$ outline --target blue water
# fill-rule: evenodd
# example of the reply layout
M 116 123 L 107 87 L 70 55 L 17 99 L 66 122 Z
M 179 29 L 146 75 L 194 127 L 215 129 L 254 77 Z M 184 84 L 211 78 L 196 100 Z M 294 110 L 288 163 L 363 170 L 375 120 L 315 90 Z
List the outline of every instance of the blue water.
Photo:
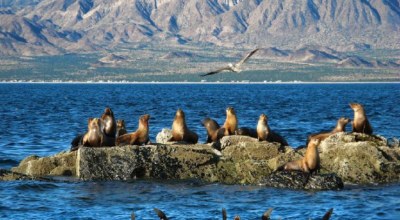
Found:
M 22 159 L 31 154 L 45 156 L 69 149 L 72 138 L 77 134 L 86 131 L 88 117 L 100 117 L 106 105 L 111 107 L 117 119 L 125 119 L 129 131 L 135 131 L 139 115 L 150 114 L 150 137 L 153 142 L 160 129 L 171 127 L 176 109 L 181 108 L 185 111 L 188 127 L 199 134 L 201 143 L 206 140 L 206 133 L 200 122 L 204 117 L 211 117 L 223 125 L 226 106 L 233 106 L 238 116 L 240 126 L 255 127 L 260 113 L 268 114 L 270 127 L 286 138 L 291 146 L 303 146 L 308 133 L 332 129 L 339 117 L 353 117 L 353 112 L 348 105 L 349 101 L 363 103 L 375 133 L 387 137 L 400 137 L 400 110 L 399 106 L 400 84 L 214 84 L 210 85 L 202 84 L 0 84 L 1 141 L 0 146 L 0 168 L 9 168 L 16 165 Z M 84 182 L 69 180 L 65 182 L 50 182 L 28 181 L 0 182 L 0 218 L 9 219 L 129 219 L 131 212 L 135 213 L 137 219 L 157 219 L 152 209 L 156 207 L 164 211 L 173 219 L 221 219 L 221 209 L 226 208 L 230 219 L 239 214 L 244 219 L 259 219 L 263 212 L 269 208 L 274 208 L 271 219 L 318 219 L 330 208 L 334 208 L 334 213 L 331 219 L 400 219 L 400 184 L 373 186 L 347 186 L 340 191 L 309 192 L 251 186 L 210 184 L 193 181 L 138 180 L 129 182 Z M 349 124 L 346 130 L 352 130 Z

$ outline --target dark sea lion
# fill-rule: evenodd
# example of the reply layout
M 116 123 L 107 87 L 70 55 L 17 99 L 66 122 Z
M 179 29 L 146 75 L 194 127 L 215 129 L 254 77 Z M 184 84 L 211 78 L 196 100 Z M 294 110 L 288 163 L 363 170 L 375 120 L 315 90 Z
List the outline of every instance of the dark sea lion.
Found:
M 125 121 L 123 120 L 117 120 L 117 123 L 116 121 L 117 128 L 116 137 L 123 136 L 121 135 L 127 134 L 126 126 L 125 125 Z
M 288 146 L 288 144 L 287 142 L 282 136 L 275 132 L 270 129 L 268 123 L 268 118 L 265 114 L 261 114 L 258 121 L 257 128 L 257 136 L 259 141 L 277 142 L 281 144 L 281 146 Z
M 235 111 L 233 107 L 228 107 L 226 110 L 226 117 L 225 124 L 224 122 L 223 128 L 225 128 L 225 132 L 224 135 L 226 136 L 230 135 L 234 135 L 236 131 L 238 128 L 238 122 L 237 117 Z
M 105 135 L 103 132 L 103 124 L 100 118 L 89 118 L 88 121 L 88 130 L 84 136 L 82 142 L 83 146 L 92 147 L 99 147 L 103 146 L 104 138 L 105 140 Z
M 166 217 L 165 213 L 160 210 L 156 208 L 154 208 L 154 210 L 159 218 L 161 219 L 159 220 L 168 220 L 167 215 Z
M 227 213 L 225 208 L 223 208 L 222 211 L 222 218 L 223 220 L 227 220 Z
M 313 172 L 319 169 L 320 164 L 319 155 L 317 147 L 319 146 L 320 142 L 320 140 L 316 138 L 312 138 L 307 147 L 306 152 L 304 157 L 298 160 L 289 162 L 284 166 L 284 170 L 297 170 L 302 171 L 308 173 Z
M 81 145 L 82 147 L 82 143 L 84 134 L 78 134 L 71 142 L 71 144 L 70 151 L 74 151 L 78 149 Z
M 349 103 L 350 107 L 353 109 L 354 113 L 354 118 L 352 122 L 352 131 L 354 132 L 363 133 L 371 135 L 373 132 L 373 130 L 369 122 L 365 113 L 364 107 L 360 104 L 356 103 Z
M 309 135 L 307 139 L 307 143 L 306 143 L 308 146 L 308 142 L 312 139 L 310 138 L 317 138 L 321 140 L 322 141 L 334 134 L 340 132 L 344 132 L 347 130 L 345 129 L 346 125 L 351 121 L 349 118 L 347 118 L 342 117 L 338 119 L 336 126 L 332 131 L 329 131 L 321 132 Z
M 188 143 L 192 143 L 194 144 L 198 142 L 198 135 L 194 132 L 188 129 L 185 119 L 185 115 L 183 111 L 184 110 L 178 109 L 175 115 L 174 120 L 172 126 L 172 138 L 168 141 L 183 141 Z
M 264 212 L 262 216 L 262 220 L 270 220 L 270 216 L 273 210 L 273 208 L 269 208 L 268 210 Z
M 239 129 L 234 133 L 237 135 L 247 136 L 255 138 L 258 138 L 257 130 L 252 128 L 242 127 L 241 128 L 237 128 Z
M 322 218 L 322 220 L 329 220 L 333 212 L 333 208 L 332 208 L 328 210 Z
M 206 118 L 202 121 L 202 125 L 206 128 L 207 132 L 207 143 L 210 143 L 215 142 L 221 139 L 224 135 L 225 130 L 224 128 L 220 128 L 219 124 L 214 120 L 210 118 Z
M 115 139 L 117 127 L 115 118 L 111 108 L 107 107 L 106 107 L 103 114 L 102 114 L 101 118 L 104 124 L 104 134 L 110 137 L 114 137 Z
M 139 119 L 139 124 L 137 130 L 134 132 L 126 134 L 119 136 L 116 140 L 116 145 L 120 146 L 125 145 L 140 145 L 145 144 L 149 142 L 149 123 L 150 115 L 146 114 L 147 115 L 142 115 Z

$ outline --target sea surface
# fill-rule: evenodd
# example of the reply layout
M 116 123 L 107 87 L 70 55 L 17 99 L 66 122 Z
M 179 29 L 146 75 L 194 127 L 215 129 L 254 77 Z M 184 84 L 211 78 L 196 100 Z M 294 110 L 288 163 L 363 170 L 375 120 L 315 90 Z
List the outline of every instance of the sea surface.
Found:
M 225 109 L 231 105 L 236 111 L 240 127 L 255 127 L 260 114 L 268 114 L 270 127 L 285 137 L 291 146 L 296 147 L 304 145 L 308 134 L 320 131 L 333 129 L 339 116 L 353 118 L 353 112 L 349 105 L 350 101 L 363 104 L 375 133 L 388 138 L 400 138 L 400 83 L 366 84 L 148 84 L 78 84 L 0 83 L 1 140 L 0 145 L 0 168 L 7 169 L 17 165 L 22 159 L 30 155 L 48 156 L 69 149 L 71 140 L 78 134 L 86 131 L 88 117 L 100 117 L 105 107 L 111 107 L 117 119 L 124 119 L 129 132 L 136 130 L 139 117 L 144 114 L 150 114 L 150 138 L 154 142 L 157 134 L 163 128 L 170 128 L 176 111 L 179 107 L 184 110 L 188 127 L 199 134 L 200 142 L 206 142 L 206 132 L 200 122 L 206 117 L 211 117 L 222 125 L 225 119 Z M 133 212 L 137 219 L 158 219 L 152 208 L 162 209 L 170 219 L 221 219 L 221 209 L 226 208 L 229 220 L 238 214 L 243 219 L 260 219 L 263 212 L 273 207 L 272 219 L 319 219 L 330 208 L 334 209 L 332 219 L 400 219 L 400 184 L 356 186 L 346 185 L 344 189 L 339 191 L 305 191 L 269 188 L 259 186 L 210 184 L 194 180 L 186 181 L 145 180 L 93 182 L 84 182 L 73 179 L 64 179 L 60 181 L 24 181 L 0 182 L 0 219 L 129 219 Z M 347 125 L 347 130 L 351 131 L 351 126 Z

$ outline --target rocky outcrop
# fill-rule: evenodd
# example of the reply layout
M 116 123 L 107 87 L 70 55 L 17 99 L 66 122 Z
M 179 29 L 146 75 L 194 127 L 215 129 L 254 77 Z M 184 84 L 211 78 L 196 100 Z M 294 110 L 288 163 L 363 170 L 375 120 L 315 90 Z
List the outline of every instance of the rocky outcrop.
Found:
M 128 146 L 101 148 L 90 148 L 82 147 L 76 152 L 65 152 L 53 156 L 41 158 L 35 156 L 31 156 L 22 161 L 18 167 L 12 169 L 12 171 L 32 176 L 63 175 L 69 175 L 76 176 L 83 180 L 125 180 L 139 178 L 174 179 L 198 179 L 208 182 L 218 182 L 228 184 L 259 184 L 276 187 L 286 187 L 298 189 L 337 189 L 343 186 L 341 179 L 345 182 L 359 184 L 396 182 L 400 180 L 400 148 L 396 146 L 388 146 L 386 138 L 354 133 L 338 133 L 328 138 L 320 144 L 319 148 L 321 163 L 321 170 L 319 174 L 310 176 L 302 173 L 276 171 L 287 162 L 298 159 L 304 155 L 305 149 L 296 150 L 289 147 L 282 148 L 276 143 L 260 142 L 253 138 L 242 136 L 230 136 L 222 138 L 219 144 L 221 151 L 215 149 L 213 144 L 198 144 L 192 145 L 179 143 L 155 144 L 140 146 Z
M 12 171 L 16 173 L 21 173 L 30 176 L 34 177 L 51 176 L 76 176 L 76 154 L 75 150 L 74 152 L 62 152 L 52 156 L 46 157 L 41 158 L 35 155 L 29 156 L 20 162 L 19 166 L 12 168 Z

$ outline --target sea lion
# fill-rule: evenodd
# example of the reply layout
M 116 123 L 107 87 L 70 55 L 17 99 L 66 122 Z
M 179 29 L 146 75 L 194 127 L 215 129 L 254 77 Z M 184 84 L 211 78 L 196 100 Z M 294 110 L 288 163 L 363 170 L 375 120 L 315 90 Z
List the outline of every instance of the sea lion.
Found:
M 139 118 L 139 124 L 137 130 L 134 132 L 126 134 L 119 136 L 116 140 L 116 144 L 117 146 L 128 145 L 140 145 L 145 144 L 149 142 L 149 123 L 150 115 L 147 114 L 143 115 Z
M 172 138 L 168 141 L 183 141 L 188 143 L 192 143 L 194 144 L 198 142 L 198 135 L 194 132 L 188 129 L 185 119 L 185 115 L 182 109 L 178 109 L 176 112 L 172 126 Z
M 306 152 L 304 157 L 298 160 L 289 162 L 284 166 L 284 170 L 297 170 L 302 171 L 308 173 L 313 172 L 319 169 L 320 164 L 319 155 L 317 147 L 319 146 L 320 142 L 321 141 L 317 138 L 312 138 L 307 147 Z
M 71 142 L 70 152 L 71 151 L 73 151 L 77 150 L 81 145 L 82 147 L 82 144 L 83 138 L 85 134 L 78 134 Z
M 369 122 L 365 113 L 365 111 L 362 105 L 357 103 L 349 103 L 350 107 L 353 109 L 354 113 L 354 118 L 352 122 L 352 131 L 354 132 L 363 133 L 371 135 L 373 132 L 373 130 Z
M 123 136 L 121 135 L 127 134 L 126 126 L 125 125 L 125 121 L 123 120 L 117 120 L 116 123 L 117 128 L 116 137 Z
M 202 125 L 206 128 L 207 132 L 207 139 L 206 143 L 210 143 L 215 142 L 221 139 L 224 135 L 225 130 L 224 128 L 220 128 L 219 124 L 214 120 L 210 118 L 206 118 L 202 121 Z
M 330 209 L 326 212 L 322 218 L 322 220 L 329 220 L 333 212 L 333 208 Z
M 310 138 L 317 138 L 321 140 L 322 141 L 334 134 L 340 132 L 344 132 L 347 130 L 345 129 L 346 125 L 351 121 L 349 118 L 340 117 L 342 118 L 339 118 L 335 127 L 333 130 L 329 132 L 330 131 L 321 132 L 309 135 L 307 139 L 307 143 L 306 143 L 308 146 L 308 142 L 312 139 Z
M 101 118 L 104 124 L 104 134 L 110 137 L 114 137 L 115 139 L 117 127 L 115 118 L 112 110 L 108 107 L 106 107 L 103 114 L 102 114 Z
M 287 142 L 282 136 L 275 132 L 270 129 L 268 123 L 268 118 L 265 114 L 261 114 L 258 121 L 257 128 L 257 137 L 259 141 L 277 142 L 281 144 L 281 146 L 288 146 L 288 144 Z
M 230 135 L 234 135 L 236 130 L 238 129 L 238 122 L 237 117 L 235 111 L 233 107 L 228 107 L 226 110 L 226 118 L 225 122 L 223 126 L 225 129 L 224 135 L 226 136 Z
M 237 129 L 239 130 L 236 130 L 235 134 L 238 135 L 247 136 L 255 138 L 258 138 L 257 130 L 252 128 L 242 127 L 240 128 Z
M 104 138 L 105 140 L 105 135 L 103 132 L 103 126 L 104 126 L 100 118 L 89 118 L 88 121 L 88 130 L 84 136 L 82 142 L 83 146 L 94 147 L 99 147 L 103 146 Z

